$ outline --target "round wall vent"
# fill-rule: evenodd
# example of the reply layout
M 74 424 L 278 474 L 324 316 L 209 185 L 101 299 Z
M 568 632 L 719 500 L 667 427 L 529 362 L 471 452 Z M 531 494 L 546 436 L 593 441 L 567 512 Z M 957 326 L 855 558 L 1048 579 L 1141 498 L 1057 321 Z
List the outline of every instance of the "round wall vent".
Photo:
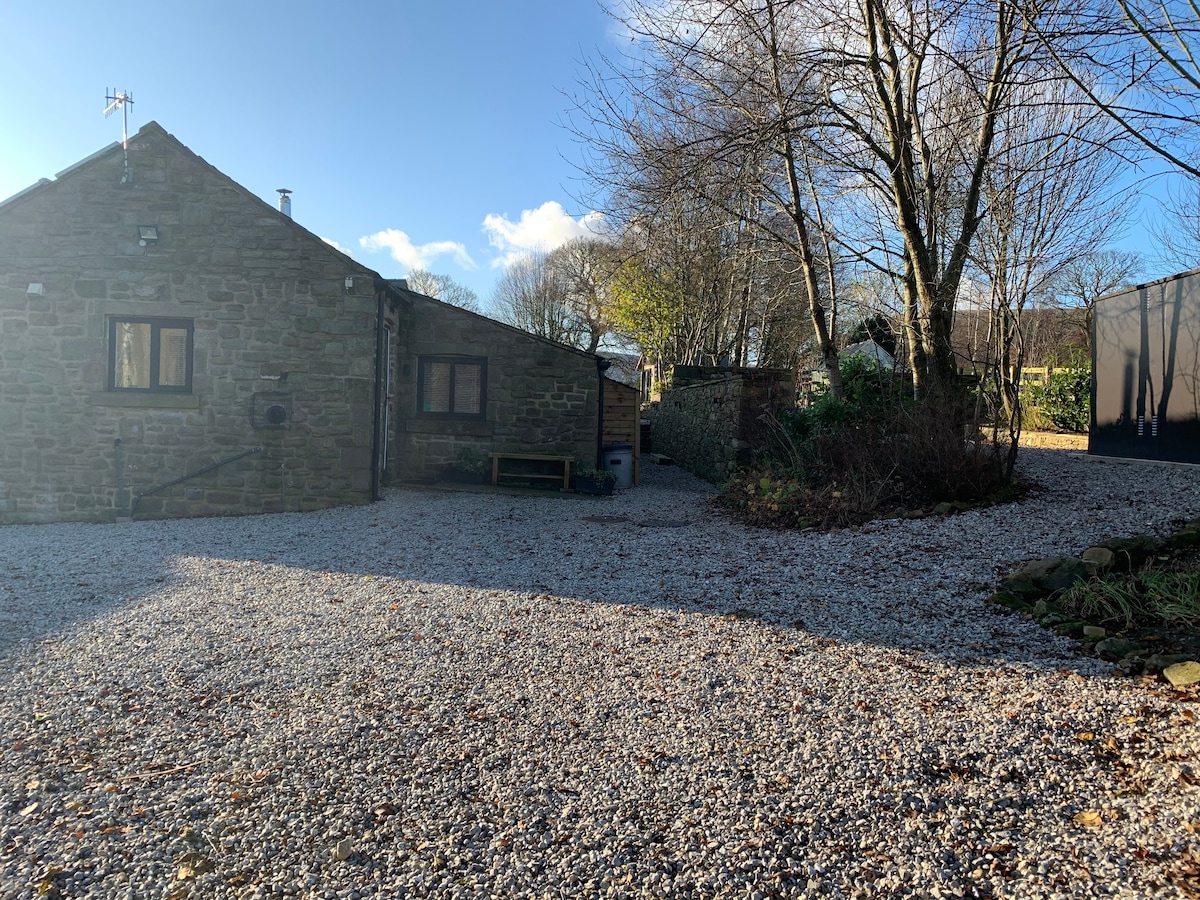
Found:
M 265 409 L 264 418 L 267 424 L 274 425 L 283 425 L 287 420 L 287 411 L 286 407 L 280 404 L 272 404 Z

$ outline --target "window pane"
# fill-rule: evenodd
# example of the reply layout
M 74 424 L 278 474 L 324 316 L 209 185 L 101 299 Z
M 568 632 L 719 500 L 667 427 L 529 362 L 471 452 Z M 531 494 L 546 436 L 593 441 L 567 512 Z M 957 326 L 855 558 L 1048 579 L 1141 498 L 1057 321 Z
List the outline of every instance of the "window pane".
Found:
M 187 330 L 178 328 L 161 328 L 160 334 L 159 385 L 163 387 L 185 387 L 187 383 Z
M 147 323 L 117 322 L 115 338 L 115 359 L 114 386 L 118 388 L 150 388 L 151 326 Z
M 448 363 L 433 362 L 427 364 L 423 386 L 422 409 L 426 412 L 450 412 L 450 394 L 452 365 Z
M 454 378 L 454 396 L 453 411 L 458 414 L 478 414 L 481 410 L 481 366 L 468 364 L 456 364 Z

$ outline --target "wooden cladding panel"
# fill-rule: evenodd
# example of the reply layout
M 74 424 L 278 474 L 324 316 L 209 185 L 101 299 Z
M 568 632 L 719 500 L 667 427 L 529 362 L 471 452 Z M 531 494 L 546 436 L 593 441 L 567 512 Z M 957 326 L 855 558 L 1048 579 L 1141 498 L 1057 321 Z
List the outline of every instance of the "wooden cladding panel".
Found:
M 603 420 L 603 429 L 602 442 L 606 444 L 622 442 L 630 444 L 633 448 L 633 478 L 635 485 L 640 479 L 640 393 L 638 389 L 607 379 L 604 385 Z

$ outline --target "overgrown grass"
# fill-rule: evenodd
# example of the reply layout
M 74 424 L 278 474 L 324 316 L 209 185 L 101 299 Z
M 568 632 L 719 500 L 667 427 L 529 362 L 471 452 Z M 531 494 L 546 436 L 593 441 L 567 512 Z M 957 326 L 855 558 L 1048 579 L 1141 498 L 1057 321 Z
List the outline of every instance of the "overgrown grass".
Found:
M 1063 611 L 1080 619 L 1102 625 L 1126 630 L 1136 627 L 1155 627 L 1160 625 L 1190 631 L 1200 628 L 1200 566 L 1194 558 L 1177 568 L 1156 568 L 1152 566 L 1131 575 L 1111 575 L 1106 578 L 1081 583 L 1065 591 L 1055 602 Z

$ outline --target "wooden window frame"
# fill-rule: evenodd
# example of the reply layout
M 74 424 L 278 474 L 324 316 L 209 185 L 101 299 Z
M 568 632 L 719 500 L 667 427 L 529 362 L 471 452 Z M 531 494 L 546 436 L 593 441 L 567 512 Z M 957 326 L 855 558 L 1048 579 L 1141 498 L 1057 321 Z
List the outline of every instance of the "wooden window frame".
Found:
M 418 416 L 425 418 L 481 421 L 486 418 L 487 398 L 487 357 L 450 356 L 446 355 L 418 356 L 418 376 L 416 402 Z M 462 412 L 452 409 L 448 411 L 426 411 L 423 406 L 428 367 L 433 364 L 447 364 L 451 365 L 450 401 L 453 405 L 455 372 L 459 366 L 469 366 L 479 369 L 479 408 L 477 412 Z
M 108 336 L 108 390 L 125 393 L 155 393 L 192 394 L 194 346 L 194 320 L 190 319 L 118 315 L 109 317 Z M 149 371 L 150 381 L 149 387 L 121 386 L 117 385 L 117 331 L 120 324 L 141 324 L 151 326 Z M 159 385 L 159 372 L 161 360 L 161 334 L 163 329 L 181 329 L 186 331 L 186 356 L 185 383 L 181 385 Z

